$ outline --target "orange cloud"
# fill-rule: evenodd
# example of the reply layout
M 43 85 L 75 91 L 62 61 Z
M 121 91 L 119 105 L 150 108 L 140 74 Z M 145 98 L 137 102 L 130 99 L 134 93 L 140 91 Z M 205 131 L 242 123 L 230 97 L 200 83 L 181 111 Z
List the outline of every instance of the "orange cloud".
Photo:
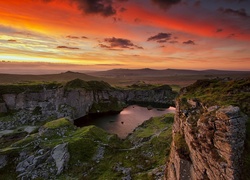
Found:
M 250 33 L 246 30 L 247 26 L 240 25 L 245 21 L 239 19 L 232 21 L 222 14 L 223 18 L 213 15 L 209 16 L 205 13 L 200 15 L 205 17 L 200 18 L 189 11 L 186 13 L 174 10 L 161 11 L 158 6 L 146 7 L 146 5 L 138 5 L 133 0 L 121 5 L 113 4 L 115 9 L 123 8 L 123 10 L 106 17 L 102 13 L 90 13 L 84 14 L 85 10 L 78 7 L 76 3 L 71 3 L 67 0 L 56 0 L 45 3 L 40 0 L 9 0 L 7 1 L 0 1 L 0 32 L 6 33 L 0 37 L 0 59 L 16 61 L 21 61 L 38 62 L 42 61 L 47 62 L 93 65 L 98 64 L 108 64 L 111 69 L 113 67 L 109 64 L 115 64 L 114 68 L 120 66 L 130 68 L 144 67 L 163 68 L 200 68 L 204 67 L 209 68 L 224 68 L 223 66 L 230 68 L 237 63 L 237 68 L 243 67 L 249 60 L 250 55 L 248 50 L 250 38 Z M 110 51 L 115 48 L 121 51 Z M 186 45 L 182 43 L 186 41 Z

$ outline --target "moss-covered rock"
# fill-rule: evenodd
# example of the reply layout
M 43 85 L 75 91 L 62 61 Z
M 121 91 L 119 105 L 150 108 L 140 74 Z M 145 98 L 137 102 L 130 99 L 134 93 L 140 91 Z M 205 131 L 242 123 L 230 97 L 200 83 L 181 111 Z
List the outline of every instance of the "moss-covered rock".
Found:
M 109 134 L 103 130 L 95 126 L 88 126 L 81 128 L 77 128 L 67 119 L 63 118 L 49 122 L 40 127 L 39 132 L 32 131 L 30 135 L 21 138 L 12 143 L 6 144 L 0 151 L 0 155 L 8 157 L 8 162 L 4 167 L 0 168 L 1 173 L 0 177 L 4 179 L 15 178 L 19 175 L 24 178 L 29 178 L 33 177 L 45 179 L 49 176 L 54 179 L 119 179 L 129 177 L 136 179 L 140 177 L 151 178 L 162 177 L 164 173 L 163 166 L 170 150 L 171 136 L 171 125 L 173 121 L 173 114 L 151 119 L 147 121 L 137 129 L 125 140 L 119 139 L 117 135 Z M 63 173 L 56 175 L 58 171 L 56 163 L 53 159 L 52 154 L 59 145 L 65 147 L 65 154 L 69 153 L 69 161 L 64 160 L 61 162 L 68 163 L 63 165 Z M 30 165 L 25 169 L 26 160 Z M 15 171 L 17 167 L 18 172 Z M 30 171 L 33 167 L 34 169 Z
M 78 89 L 95 90 L 109 90 L 113 89 L 109 84 L 103 81 L 85 81 L 80 79 L 76 79 L 71 81 L 70 81 L 65 84 L 65 89 L 67 90 Z
M 104 101 L 96 103 L 93 104 L 89 112 L 90 113 L 100 113 L 115 112 L 119 112 L 123 110 L 126 105 L 126 104 L 117 100 L 111 99 L 111 101 L 106 101 L 106 102 Z
M 24 92 L 29 92 L 33 93 L 35 92 L 39 92 L 45 89 L 55 89 L 61 87 L 62 85 L 61 83 L 53 82 L 25 82 L 27 83 L 11 84 L 1 84 L 0 87 L 0 95 L 5 94 L 18 94 Z M 0 101 L 3 101 L 2 98 L 3 97 L 0 97 Z
M 230 105 L 239 106 L 242 111 L 247 114 L 250 115 L 250 108 L 249 104 L 250 100 L 250 78 L 243 79 L 237 80 L 226 79 L 222 79 L 216 78 L 218 79 L 203 80 L 199 80 L 193 84 L 181 90 L 179 98 L 182 99 L 182 98 L 191 99 L 195 98 L 199 100 L 205 106 L 209 107 L 215 105 L 223 106 L 224 105 Z

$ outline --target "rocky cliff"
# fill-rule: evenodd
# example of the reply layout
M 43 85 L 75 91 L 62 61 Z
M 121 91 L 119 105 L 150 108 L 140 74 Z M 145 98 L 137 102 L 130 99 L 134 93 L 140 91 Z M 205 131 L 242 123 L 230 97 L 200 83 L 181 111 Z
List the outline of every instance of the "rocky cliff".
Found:
M 183 89 L 176 101 L 176 114 L 172 134 L 173 138 L 168 166 L 166 172 L 166 178 L 170 180 L 181 179 L 185 180 L 192 179 L 196 180 L 211 179 L 211 180 L 246 179 L 249 172 L 245 172 L 247 166 L 249 171 L 249 123 L 250 83 L 250 79 L 238 80 L 234 81 L 229 79 L 215 79 L 213 80 L 198 81 L 189 87 Z
M 8 85 L 0 87 L 0 130 L 10 129 L 22 125 L 33 125 L 41 121 L 45 121 L 64 117 L 68 117 L 71 119 L 75 119 L 86 115 L 89 113 L 98 113 L 112 111 L 121 111 L 123 107 L 130 103 L 136 103 L 155 104 L 168 106 L 173 104 L 173 100 L 176 94 L 171 89 L 169 86 L 165 86 L 147 89 L 119 89 L 111 87 L 110 85 L 104 82 L 91 81 L 87 82 L 77 79 L 67 83 L 64 85 L 55 83 L 28 85 Z

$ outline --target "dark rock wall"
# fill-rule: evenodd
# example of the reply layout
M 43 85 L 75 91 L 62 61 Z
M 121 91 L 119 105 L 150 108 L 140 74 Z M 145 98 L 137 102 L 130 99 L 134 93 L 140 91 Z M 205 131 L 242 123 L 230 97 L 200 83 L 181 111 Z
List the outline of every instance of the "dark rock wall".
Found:
M 105 90 L 87 90 L 82 88 L 76 89 L 66 90 L 62 87 L 54 89 L 44 89 L 38 92 L 25 92 L 14 94 L 0 94 L 2 100 L 4 101 L 0 103 L 0 113 L 6 117 L 0 117 L 0 130 L 10 129 L 25 124 L 34 124 L 38 121 L 43 121 L 51 119 L 51 120 L 63 117 L 68 117 L 72 119 L 76 119 L 86 115 L 91 111 L 91 113 L 97 113 L 115 110 L 120 112 L 127 103 L 157 103 L 168 106 L 169 105 L 173 105 L 174 96 L 177 94 L 168 89 L 146 90 L 119 90 L 115 89 Z

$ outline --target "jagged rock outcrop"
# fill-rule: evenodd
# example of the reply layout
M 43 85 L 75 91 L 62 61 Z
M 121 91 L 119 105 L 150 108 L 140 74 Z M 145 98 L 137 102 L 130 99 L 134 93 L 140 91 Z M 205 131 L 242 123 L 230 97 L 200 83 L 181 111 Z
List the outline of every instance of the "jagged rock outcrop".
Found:
M 229 98 L 229 93 L 221 94 L 217 99 L 213 99 L 213 104 L 211 107 L 211 96 L 217 96 L 218 90 L 206 96 L 201 91 L 201 96 L 193 91 L 189 92 L 192 87 L 181 90 L 182 91 L 176 102 L 176 114 L 172 132 L 173 140 L 171 145 L 171 149 L 169 161 L 167 165 L 166 175 L 166 179 L 173 180 L 186 180 L 190 179 L 195 180 L 202 180 L 206 179 L 213 180 L 225 180 L 232 179 L 236 180 L 243 179 L 243 165 L 244 161 L 243 152 L 245 151 L 246 133 L 246 123 L 248 119 L 247 115 L 244 114 L 238 106 L 214 104 L 225 97 Z M 228 82 L 216 80 L 217 81 L 211 81 L 199 82 L 194 85 L 198 91 L 202 84 L 205 92 L 213 91 L 212 87 L 215 83 L 218 89 L 218 84 L 222 82 L 223 86 L 222 89 L 231 92 L 231 87 L 235 82 Z M 244 93 L 244 87 L 248 87 L 244 83 L 240 83 L 245 85 L 243 87 L 237 86 Z M 199 96 L 199 99 L 189 97 Z M 236 96 L 234 94 L 234 101 L 237 101 Z M 249 96 L 243 96 L 247 99 Z M 240 95 L 238 99 L 242 98 Z M 227 84 L 229 87 L 227 90 Z
M 55 178 L 56 175 L 60 175 L 67 167 L 70 156 L 68 150 L 68 145 L 69 144 L 65 143 L 64 144 L 60 144 L 55 147 L 51 150 L 50 149 L 44 150 L 46 149 L 40 149 L 38 150 L 34 153 L 30 155 L 25 151 L 22 151 L 19 156 L 19 162 L 16 167 L 16 171 L 19 175 L 18 174 L 18 178 L 23 179 L 34 179 L 38 178 L 38 177 L 47 179 L 51 179 Z
M 51 87 L 36 89 L 32 91 L 23 89 L 10 93 L 7 90 L 0 93 L 0 114 L 6 114 L 6 117 L 0 117 L 0 130 L 8 129 L 20 126 L 25 124 L 32 125 L 36 124 L 38 121 L 42 121 L 64 117 L 68 117 L 72 119 L 76 119 L 86 115 L 89 113 L 97 113 L 111 111 L 121 111 L 127 103 L 153 103 L 165 105 L 172 105 L 176 93 L 172 92 L 171 88 L 159 87 L 154 89 L 138 90 L 128 89 L 130 90 L 122 90 L 116 89 L 103 82 L 87 82 L 80 80 L 75 80 L 70 82 L 63 87 L 61 86 Z

